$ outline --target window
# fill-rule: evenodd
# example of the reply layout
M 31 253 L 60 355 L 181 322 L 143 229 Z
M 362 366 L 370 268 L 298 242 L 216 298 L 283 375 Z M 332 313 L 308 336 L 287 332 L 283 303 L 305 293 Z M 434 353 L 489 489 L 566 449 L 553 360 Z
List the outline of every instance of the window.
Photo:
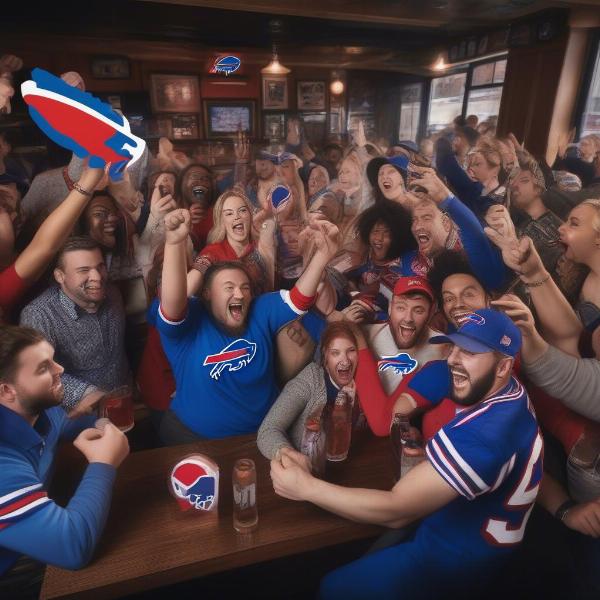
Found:
M 454 118 L 462 114 L 467 73 L 460 73 L 433 79 L 431 83 L 431 96 L 428 119 L 428 132 L 431 134 L 442 130 L 450 124 Z
M 486 121 L 490 118 L 497 118 L 499 113 L 502 93 L 502 87 L 505 76 L 507 60 L 503 59 L 497 61 L 474 65 L 472 71 L 471 84 L 469 89 L 465 116 L 476 114 L 480 122 Z
M 409 140 L 416 141 L 420 118 L 423 83 L 408 85 L 403 86 L 400 91 L 400 111 L 398 137 L 399 140 Z
M 487 120 L 497 119 L 499 112 L 507 63 L 507 58 L 480 63 L 474 63 L 466 67 L 468 71 L 431 79 L 431 96 L 427 124 L 428 135 L 440 131 L 452 123 L 453 119 L 460 115 L 465 116 L 476 115 L 480 123 Z
M 581 121 L 580 132 L 580 137 L 590 134 L 600 134 L 600 44 L 596 52 L 592 75 Z

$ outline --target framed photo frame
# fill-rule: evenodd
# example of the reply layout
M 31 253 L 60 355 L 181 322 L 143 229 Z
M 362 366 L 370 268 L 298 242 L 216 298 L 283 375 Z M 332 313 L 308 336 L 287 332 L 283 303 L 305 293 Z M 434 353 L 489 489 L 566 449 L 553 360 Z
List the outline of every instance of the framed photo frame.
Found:
M 326 81 L 297 81 L 297 108 L 301 111 L 305 110 L 310 111 L 326 111 Z
M 91 65 L 92 76 L 96 79 L 129 79 L 131 72 L 130 63 L 128 57 L 116 56 L 97 56 L 92 58 Z
M 305 137 L 308 142 L 319 145 L 325 141 L 327 134 L 327 113 L 323 112 L 316 113 L 302 113 L 303 128 Z
M 264 76 L 262 79 L 262 109 L 288 109 L 288 93 L 287 78 L 279 76 Z
M 197 114 L 176 114 L 171 117 L 172 136 L 173 140 L 178 140 L 197 139 L 200 137 L 199 132 L 199 123 Z
M 240 128 L 244 131 L 251 137 L 256 136 L 255 113 L 255 101 L 250 99 L 238 100 L 225 99 L 221 100 L 203 100 L 205 129 L 205 137 L 211 139 L 235 136 Z
M 200 108 L 200 100 L 199 81 L 197 76 L 189 75 L 151 74 L 150 79 L 150 91 L 152 111 L 155 113 L 165 112 L 186 113 L 198 113 Z
M 263 133 L 262 131 L 263 138 L 276 142 L 283 140 L 286 136 L 286 115 L 282 112 L 275 113 L 263 113 Z

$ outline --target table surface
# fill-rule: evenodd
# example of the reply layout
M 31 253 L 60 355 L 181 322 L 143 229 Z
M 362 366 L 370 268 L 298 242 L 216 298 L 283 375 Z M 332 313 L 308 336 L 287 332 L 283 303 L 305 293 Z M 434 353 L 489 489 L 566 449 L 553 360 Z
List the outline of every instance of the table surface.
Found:
M 119 470 L 109 517 L 94 559 L 88 567 L 78 571 L 69 571 L 54 567 L 47 568 L 40 598 L 113 598 L 252 564 L 342 543 L 376 536 L 382 529 L 376 526 L 356 524 L 304 502 L 286 500 L 274 494 L 269 473 L 269 463 L 258 451 L 253 435 L 131 453 Z M 220 467 L 219 504 L 218 513 L 182 512 L 168 490 L 167 482 L 169 470 L 183 457 L 196 451 L 210 456 Z M 326 480 L 339 484 L 389 490 L 394 482 L 389 439 L 365 435 L 353 442 L 349 458 L 341 463 L 328 463 Z M 253 458 L 257 469 L 257 501 L 259 517 L 258 530 L 242 536 L 233 529 L 231 472 L 234 462 L 240 458 Z

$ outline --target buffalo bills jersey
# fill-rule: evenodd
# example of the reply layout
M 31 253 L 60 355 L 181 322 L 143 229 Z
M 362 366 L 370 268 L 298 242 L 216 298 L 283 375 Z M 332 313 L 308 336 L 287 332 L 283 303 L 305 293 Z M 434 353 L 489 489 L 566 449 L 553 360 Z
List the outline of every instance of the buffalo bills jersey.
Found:
M 116 471 L 113 466 L 102 463 L 93 463 L 88 466 L 75 494 L 64 509 L 48 498 L 47 489 L 55 456 L 60 440 L 71 440 L 87 427 L 93 427 L 96 416 L 68 419 L 62 407 L 51 408 L 40 414 L 33 427 L 22 416 L 0 404 L 0 576 L 10 569 L 19 556 L 24 554 L 39 561 L 71 569 L 80 568 L 90 559 L 107 517 Z
M 495 395 L 458 414 L 429 441 L 426 447 L 427 456 L 432 466 L 459 495 L 457 499 L 425 519 L 421 526 L 426 532 L 444 540 L 459 551 L 482 557 L 487 555 L 491 558 L 505 552 L 521 541 L 538 492 L 543 472 L 543 443 L 535 416 L 525 389 L 518 380 L 512 377 L 510 383 Z
M 257 296 L 250 306 L 246 328 L 237 337 L 226 332 L 196 298 L 189 299 L 187 316 L 180 322 L 169 321 L 159 310 L 157 324 L 164 350 L 171 364 L 176 382 L 176 394 L 170 407 L 183 423 L 201 437 L 218 438 L 256 432 L 261 422 L 279 393 L 275 379 L 273 359 L 273 337 L 281 327 L 305 313 L 294 305 L 287 290 Z

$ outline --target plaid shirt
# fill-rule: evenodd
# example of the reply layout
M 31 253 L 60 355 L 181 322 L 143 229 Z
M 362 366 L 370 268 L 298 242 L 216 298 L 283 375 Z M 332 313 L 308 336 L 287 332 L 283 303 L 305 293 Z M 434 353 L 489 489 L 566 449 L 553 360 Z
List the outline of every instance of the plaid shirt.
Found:
M 130 374 L 124 346 L 125 316 L 122 300 L 118 289 L 109 284 L 106 298 L 96 313 L 89 313 L 78 306 L 57 286 L 52 286 L 27 305 L 21 313 L 21 325 L 31 327 L 40 331 L 55 348 L 55 360 L 64 367 L 65 371 L 62 377 L 64 392 L 63 406 L 67 409 L 73 408 L 86 395 L 99 388 L 108 391 L 130 382 Z

